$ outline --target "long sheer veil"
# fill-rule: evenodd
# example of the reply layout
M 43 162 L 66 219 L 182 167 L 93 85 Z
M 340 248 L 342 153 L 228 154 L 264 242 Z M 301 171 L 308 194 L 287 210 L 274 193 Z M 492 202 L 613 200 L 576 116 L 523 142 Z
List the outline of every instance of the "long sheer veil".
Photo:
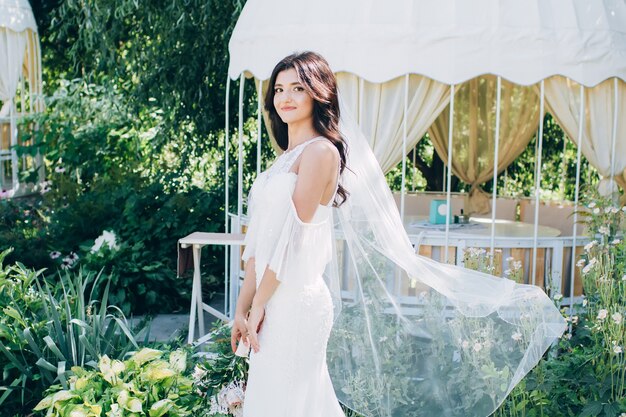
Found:
M 393 198 L 377 160 L 346 105 L 341 99 L 341 132 L 348 144 L 347 168 L 342 175 L 342 183 L 350 194 L 347 201 L 334 211 L 336 251 L 325 275 L 335 302 L 335 321 L 328 347 L 328 366 L 339 400 L 350 408 L 367 416 L 487 416 L 495 410 L 518 382 L 534 367 L 551 344 L 561 336 L 566 326 L 563 317 L 549 298 L 540 288 L 450 265 L 442 264 L 416 254 L 405 231 Z M 409 288 L 405 295 L 399 295 L 401 288 Z

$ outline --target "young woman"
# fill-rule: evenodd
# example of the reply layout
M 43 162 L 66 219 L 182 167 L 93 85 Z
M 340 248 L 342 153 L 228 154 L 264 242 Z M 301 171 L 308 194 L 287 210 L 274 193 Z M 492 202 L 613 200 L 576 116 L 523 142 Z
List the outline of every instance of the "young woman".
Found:
M 248 210 L 250 220 L 245 241 L 245 279 L 239 295 L 231 337 L 233 351 L 239 342 L 251 347 L 249 376 L 244 403 L 244 417 L 328 417 L 343 416 L 330 379 L 326 363 L 326 349 L 333 321 L 333 302 L 322 275 L 332 255 L 332 224 L 331 207 L 339 205 L 347 199 L 347 192 L 338 181 L 346 163 L 346 145 L 339 132 L 339 107 L 335 77 L 326 60 L 316 53 L 306 52 L 286 57 L 276 65 L 271 76 L 264 106 L 269 115 L 273 136 L 284 151 L 269 169 L 258 176 L 250 190 Z
M 251 346 L 250 371 L 244 404 L 244 417 L 335 417 L 343 415 L 337 397 L 348 407 L 366 416 L 417 416 L 484 417 L 492 414 L 521 379 L 536 365 L 546 351 L 562 334 L 567 326 L 558 308 L 541 288 L 416 256 L 379 163 L 346 104 L 338 100 L 336 81 L 324 58 L 309 52 L 287 57 L 277 65 L 271 77 L 265 103 L 274 137 L 285 152 L 256 179 L 250 192 L 248 209 L 250 218 L 245 243 L 246 276 L 240 293 L 232 336 L 233 350 L 240 339 Z M 339 254 L 333 248 L 333 228 L 343 241 L 341 277 L 338 272 Z M 417 289 L 419 295 L 398 297 L 401 286 Z

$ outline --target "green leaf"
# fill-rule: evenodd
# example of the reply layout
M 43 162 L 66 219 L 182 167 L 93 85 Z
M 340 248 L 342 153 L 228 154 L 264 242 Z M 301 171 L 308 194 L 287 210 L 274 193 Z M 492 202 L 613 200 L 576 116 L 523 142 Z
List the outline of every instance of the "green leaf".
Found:
M 603 406 L 601 402 L 597 401 L 594 401 L 587 403 L 583 409 L 579 417 L 595 416 L 599 415 L 603 408 Z
M 173 407 L 174 403 L 169 399 L 165 399 L 158 401 L 152 405 L 149 411 L 149 417 L 162 417 Z

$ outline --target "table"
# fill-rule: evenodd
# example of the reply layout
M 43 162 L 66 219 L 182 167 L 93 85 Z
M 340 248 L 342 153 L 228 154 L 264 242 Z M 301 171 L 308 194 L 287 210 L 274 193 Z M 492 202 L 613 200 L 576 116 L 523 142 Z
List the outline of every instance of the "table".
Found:
M 182 249 L 191 247 L 193 251 L 193 260 L 194 268 L 192 289 L 190 313 L 188 343 L 192 344 L 194 341 L 196 321 L 197 319 L 200 338 L 197 342 L 199 344 L 203 342 L 202 338 L 205 334 L 204 319 L 203 315 L 205 311 L 225 321 L 231 321 L 228 316 L 203 302 L 202 297 L 200 265 L 201 252 L 201 248 L 206 245 L 242 246 L 245 234 L 233 233 L 217 233 L 195 232 L 179 240 L 178 243 Z M 234 284 L 238 286 L 238 281 Z
M 491 236 L 492 228 L 495 227 L 495 237 L 530 238 L 534 237 L 534 233 L 535 227 L 533 223 L 518 222 L 514 221 L 500 219 L 496 219 L 493 226 L 491 218 L 470 217 L 470 222 L 468 225 L 450 224 L 450 233 L 468 235 Z M 428 224 L 428 216 L 418 215 L 406 215 L 404 221 L 404 225 L 409 235 L 423 232 L 434 233 L 445 233 L 446 224 L 438 225 L 432 225 Z M 542 225 L 538 225 L 538 237 L 557 237 L 561 235 L 561 230 L 548 226 Z M 421 222 L 425 226 L 418 226 Z

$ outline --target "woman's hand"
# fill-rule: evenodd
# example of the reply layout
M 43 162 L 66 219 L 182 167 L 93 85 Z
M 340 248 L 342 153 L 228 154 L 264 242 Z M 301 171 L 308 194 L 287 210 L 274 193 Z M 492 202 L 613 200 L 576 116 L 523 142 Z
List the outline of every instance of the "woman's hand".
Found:
M 259 351 L 258 333 L 262 324 L 264 318 L 265 312 L 265 308 L 253 302 L 251 310 L 250 310 L 247 322 L 247 328 L 248 340 L 251 346 L 255 353 Z
M 238 343 L 241 338 L 243 338 L 245 344 L 247 330 L 246 323 L 246 319 L 241 315 L 236 314 L 233 323 L 231 330 L 231 347 L 234 352 L 236 352 Z

